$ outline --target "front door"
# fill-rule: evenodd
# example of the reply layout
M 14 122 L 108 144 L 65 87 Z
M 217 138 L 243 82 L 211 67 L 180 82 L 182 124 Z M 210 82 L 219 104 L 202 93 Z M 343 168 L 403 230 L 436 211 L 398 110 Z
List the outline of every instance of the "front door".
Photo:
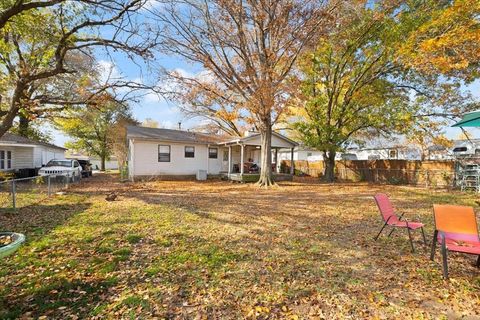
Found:
M 228 172 L 228 163 L 229 153 L 228 149 L 222 149 L 222 166 L 221 171 L 226 172 Z

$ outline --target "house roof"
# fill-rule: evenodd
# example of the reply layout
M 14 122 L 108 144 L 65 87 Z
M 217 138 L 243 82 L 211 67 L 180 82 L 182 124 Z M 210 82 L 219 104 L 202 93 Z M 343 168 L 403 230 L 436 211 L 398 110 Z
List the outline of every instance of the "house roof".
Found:
M 31 139 L 18 135 L 6 132 L 1 138 L 0 136 L 0 144 L 4 144 L 2 145 L 9 144 L 14 145 L 18 144 L 27 145 L 35 145 L 64 150 L 68 150 L 66 148 L 60 147 L 53 144 L 38 141 Z
M 149 140 L 157 140 L 175 142 L 203 143 L 208 144 L 215 144 L 221 141 L 223 139 L 218 136 L 199 133 L 195 132 L 179 130 L 168 129 L 158 128 L 154 128 L 135 126 L 127 126 L 127 138 L 139 138 Z
M 239 137 L 234 139 L 218 135 L 206 134 L 196 132 L 179 130 L 133 126 L 127 126 L 127 139 L 136 138 L 148 140 L 156 140 L 174 142 L 200 143 L 207 144 L 226 144 L 247 143 L 251 140 L 258 137 L 260 133 L 253 133 L 246 137 Z M 284 140 L 294 146 L 298 145 L 297 143 L 278 133 L 272 131 L 272 135 Z

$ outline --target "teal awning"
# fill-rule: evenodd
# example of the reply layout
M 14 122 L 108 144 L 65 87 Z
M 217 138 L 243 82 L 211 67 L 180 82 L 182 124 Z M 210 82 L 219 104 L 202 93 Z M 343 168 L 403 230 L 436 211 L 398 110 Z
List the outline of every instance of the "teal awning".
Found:
M 462 120 L 461 120 L 453 125 L 452 127 L 480 127 L 480 110 L 476 110 L 478 111 L 475 111 L 464 114 Z

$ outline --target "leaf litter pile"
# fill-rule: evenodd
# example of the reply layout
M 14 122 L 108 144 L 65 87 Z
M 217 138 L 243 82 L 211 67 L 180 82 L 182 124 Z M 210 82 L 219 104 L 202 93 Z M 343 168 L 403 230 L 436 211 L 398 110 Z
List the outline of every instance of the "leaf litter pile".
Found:
M 154 181 L 120 184 L 116 175 L 99 175 L 74 186 L 65 193 L 19 210 L 15 213 L 0 212 L 1 229 L 25 233 L 28 241 L 16 254 L 0 261 L 0 318 L 113 319 L 123 318 L 210 319 L 279 319 L 438 318 L 480 319 L 480 270 L 474 266 L 476 257 L 457 254 L 449 256 L 451 281 L 442 280 L 439 252 L 434 262 L 428 260 L 428 249 L 422 245 L 420 232 L 413 232 L 417 253 L 411 254 L 406 233 L 398 229 L 390 239 L 384 235 L 376 242 L 372 239 L 381 226 L 380 217 L 371 196 L 377 192 L 388 192 L 397 208 L 412 220 L 419 219 L 426 223 L 427 238 L 432 239 L 432 203 L 451 203 L 475 205 L 476 195 L 402 186 L 384 186 L 361 184 L 322 184 L 310 182 L 286 182 L 271 190 L 259 190 L 248 184 L 231 184 L 223 181 L 189 182 Z M 113 192 L 117 195 L 113 202 L 104 199 Z
M 0 235 L 0 247 L 2 247 L 6 246 L 10 244 L 14 241 L 12 236 L 10 235 Z

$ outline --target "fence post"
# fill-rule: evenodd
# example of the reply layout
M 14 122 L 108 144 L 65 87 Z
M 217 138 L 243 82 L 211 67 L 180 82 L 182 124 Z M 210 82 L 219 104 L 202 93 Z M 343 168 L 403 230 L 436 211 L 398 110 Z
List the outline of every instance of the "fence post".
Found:
M 48 191 L 48 195 L 50 198 L 51 194 L 51 176 L 49 175 L 47 177 Z
M 69 179 L 70 179 L 68 175 L 63 176 L 65 177 L 66 183 L 65 188 L 68 189 L 69 185 Z
M 13 209 L 16 209 L 16 189 L 15 180 L 12 180 L 12 203 Z

